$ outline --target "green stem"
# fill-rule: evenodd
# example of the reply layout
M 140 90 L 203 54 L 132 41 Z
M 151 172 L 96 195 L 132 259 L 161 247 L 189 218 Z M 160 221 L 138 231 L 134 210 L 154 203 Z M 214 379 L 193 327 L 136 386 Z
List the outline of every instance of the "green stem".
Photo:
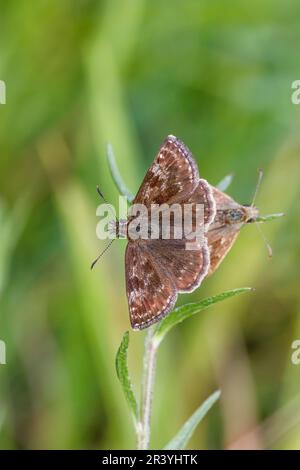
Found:
M 149 449 L 151 425 L 152 403 L 154 384 L 155 378 L 157 345 L 154 340 L 154 327 L 150 327 L 145 338 L 145 344 L 143 368 L 143 373 L 141 393 L 140 414 L 140 419 L 137 428 L 137 446 L 139 450 Z

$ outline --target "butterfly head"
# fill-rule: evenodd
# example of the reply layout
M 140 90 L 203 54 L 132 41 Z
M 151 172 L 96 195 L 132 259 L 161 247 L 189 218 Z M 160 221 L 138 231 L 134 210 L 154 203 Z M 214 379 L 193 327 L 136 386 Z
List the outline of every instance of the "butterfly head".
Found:
M 225 223 L 230 224 L 228 225 L 238 224 L 242 224 L 255 222 L 258 215 L 258 209 L 254 206 L 248 206 L 244 205 L 246 206 L 240 206 L 228 209 L 224 211 L 225 213 Z
M 245 212 L 245 218 L 244 222 L 247 223 L 253 223 L 257 221 L 257 217 L 259 216 L 259 212 L 256 206 L 250 205 L 252 206 L 243 206 L 243 208 Z

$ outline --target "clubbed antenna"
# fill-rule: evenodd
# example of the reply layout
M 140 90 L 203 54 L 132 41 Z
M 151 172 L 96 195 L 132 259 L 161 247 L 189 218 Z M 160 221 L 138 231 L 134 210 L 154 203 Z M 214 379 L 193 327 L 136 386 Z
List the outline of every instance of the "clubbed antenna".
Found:
M 93 262 L 91 265 L 91 270 L 93 269 L 95 265 L 104 254 L 109 248 L 112 244 L 114 240 L 113 238 L 110 242 L 105 248 Z
M 266 246 L 268 253 L 268 255 L 271 259 L 273 255 L 273 252 L 272 248 L 265 235 L 258 222 L 256 220 L 255 224 Z
M 252 208 L 254 206 L 257 195 L 261 185 L 261 183 L 263 176 L 263 170 L 261 169 L 259 169 L 258 179 L 257 182 L 253 197 L 251 205 Z
M 113 238 L 108 245 L 105 248 L 93 262 L 91 266 L 91 270 L 93 269 L 95 265 L 104 254 L 109 248 L 112 244 L 114 240 Z M 108 209 L 112 212 L 110 204 L 109 205 L 103 194 L 98 185 L 97 184 L 96 190 L 99 195 L 107 205 Z M 115 219 L 115 214 L 113 214 L 113 215 Z M 116 220 L 117 222 L 117 219 Z

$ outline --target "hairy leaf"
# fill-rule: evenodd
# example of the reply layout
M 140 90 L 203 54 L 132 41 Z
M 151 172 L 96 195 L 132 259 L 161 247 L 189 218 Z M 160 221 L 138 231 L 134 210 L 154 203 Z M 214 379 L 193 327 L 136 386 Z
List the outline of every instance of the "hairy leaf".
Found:
M 187 304 L 183 306 L 179 307 L 174 310 L 160 322 L 156 328 L 154 336 L 155 344 L 159 344 L 168 332 L 176 325 L 186 319 L 219 302 L 227 299 L 234 296 L 242 293 L 251 291 L 253 288 L 241 288 L 232 290 L 210 297 L 206 298 L 201 301 L 194 303 Z
M 197 426 L 202 420 L 210 409 L 219 398 L 220 396 L 220 391 L 216 391 L 202 404 L 184 424 L 177 434 L 175 436 L 164 448 L 166 450 L 180 450 L 184 449 L 196 428 Z
M 121 343 L 116 356 L 116 367 L 117 375 L 120 381 L 126 398 L 128 402 L 136 424 L 138 417 L 138 407 L 137 402 L 135 397 L 131 380 L 129 375 L 127 362 L 129 339 L 129 332 L 127 331 L 124 335 L 122 339 Z
M 225 192 L 231 184 L 233 179 L 233 174 L 228 174 L 218 183 L 216 187 L 220 190 L 220 191 Z

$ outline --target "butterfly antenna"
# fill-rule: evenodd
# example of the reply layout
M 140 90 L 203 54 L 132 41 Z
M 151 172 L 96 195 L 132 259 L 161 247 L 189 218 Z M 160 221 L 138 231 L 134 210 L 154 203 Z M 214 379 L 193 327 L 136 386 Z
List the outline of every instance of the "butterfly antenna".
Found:
M 118 221 L 118 219 L 113 212 L 111 208 L 111 206 L 106 199 L 103 194 L 98 185 L 97 185 L 96 189 L 98 194 L 99 194 L 100 198 L 103 199 L 103 200 L 108 207 L 109 210 L 113 216 L 116 221 Z
M 253 207 L 259 190 L 261 185 L 261 183 L 263 176 L 263 170 L 261 169 L 259 169 L 258 179 L 257 182 L 253 197 L 251 205 L 251 207 Z
M 93 262 L 91 265 L 91 270 L 93 269 L 95 265 L 104 254 L 110 247 L 114 241 L 116 239 L 112 239 L 109 243 L 105 248 Z
M 99 195 L 103 200 L 107 205 L 108 203 L 106 199 L 103 194 L 98 185 L 97 185 L 96 189 L 98 194 L 99 194 Z
M 266 246 L 268 253 L 268 255 L 271 259 L 273 255 L 273 251 L 272 248 L 265 235 L 260 225 L 259 226 L 259 222 L 255 222 L 255 224 Z

